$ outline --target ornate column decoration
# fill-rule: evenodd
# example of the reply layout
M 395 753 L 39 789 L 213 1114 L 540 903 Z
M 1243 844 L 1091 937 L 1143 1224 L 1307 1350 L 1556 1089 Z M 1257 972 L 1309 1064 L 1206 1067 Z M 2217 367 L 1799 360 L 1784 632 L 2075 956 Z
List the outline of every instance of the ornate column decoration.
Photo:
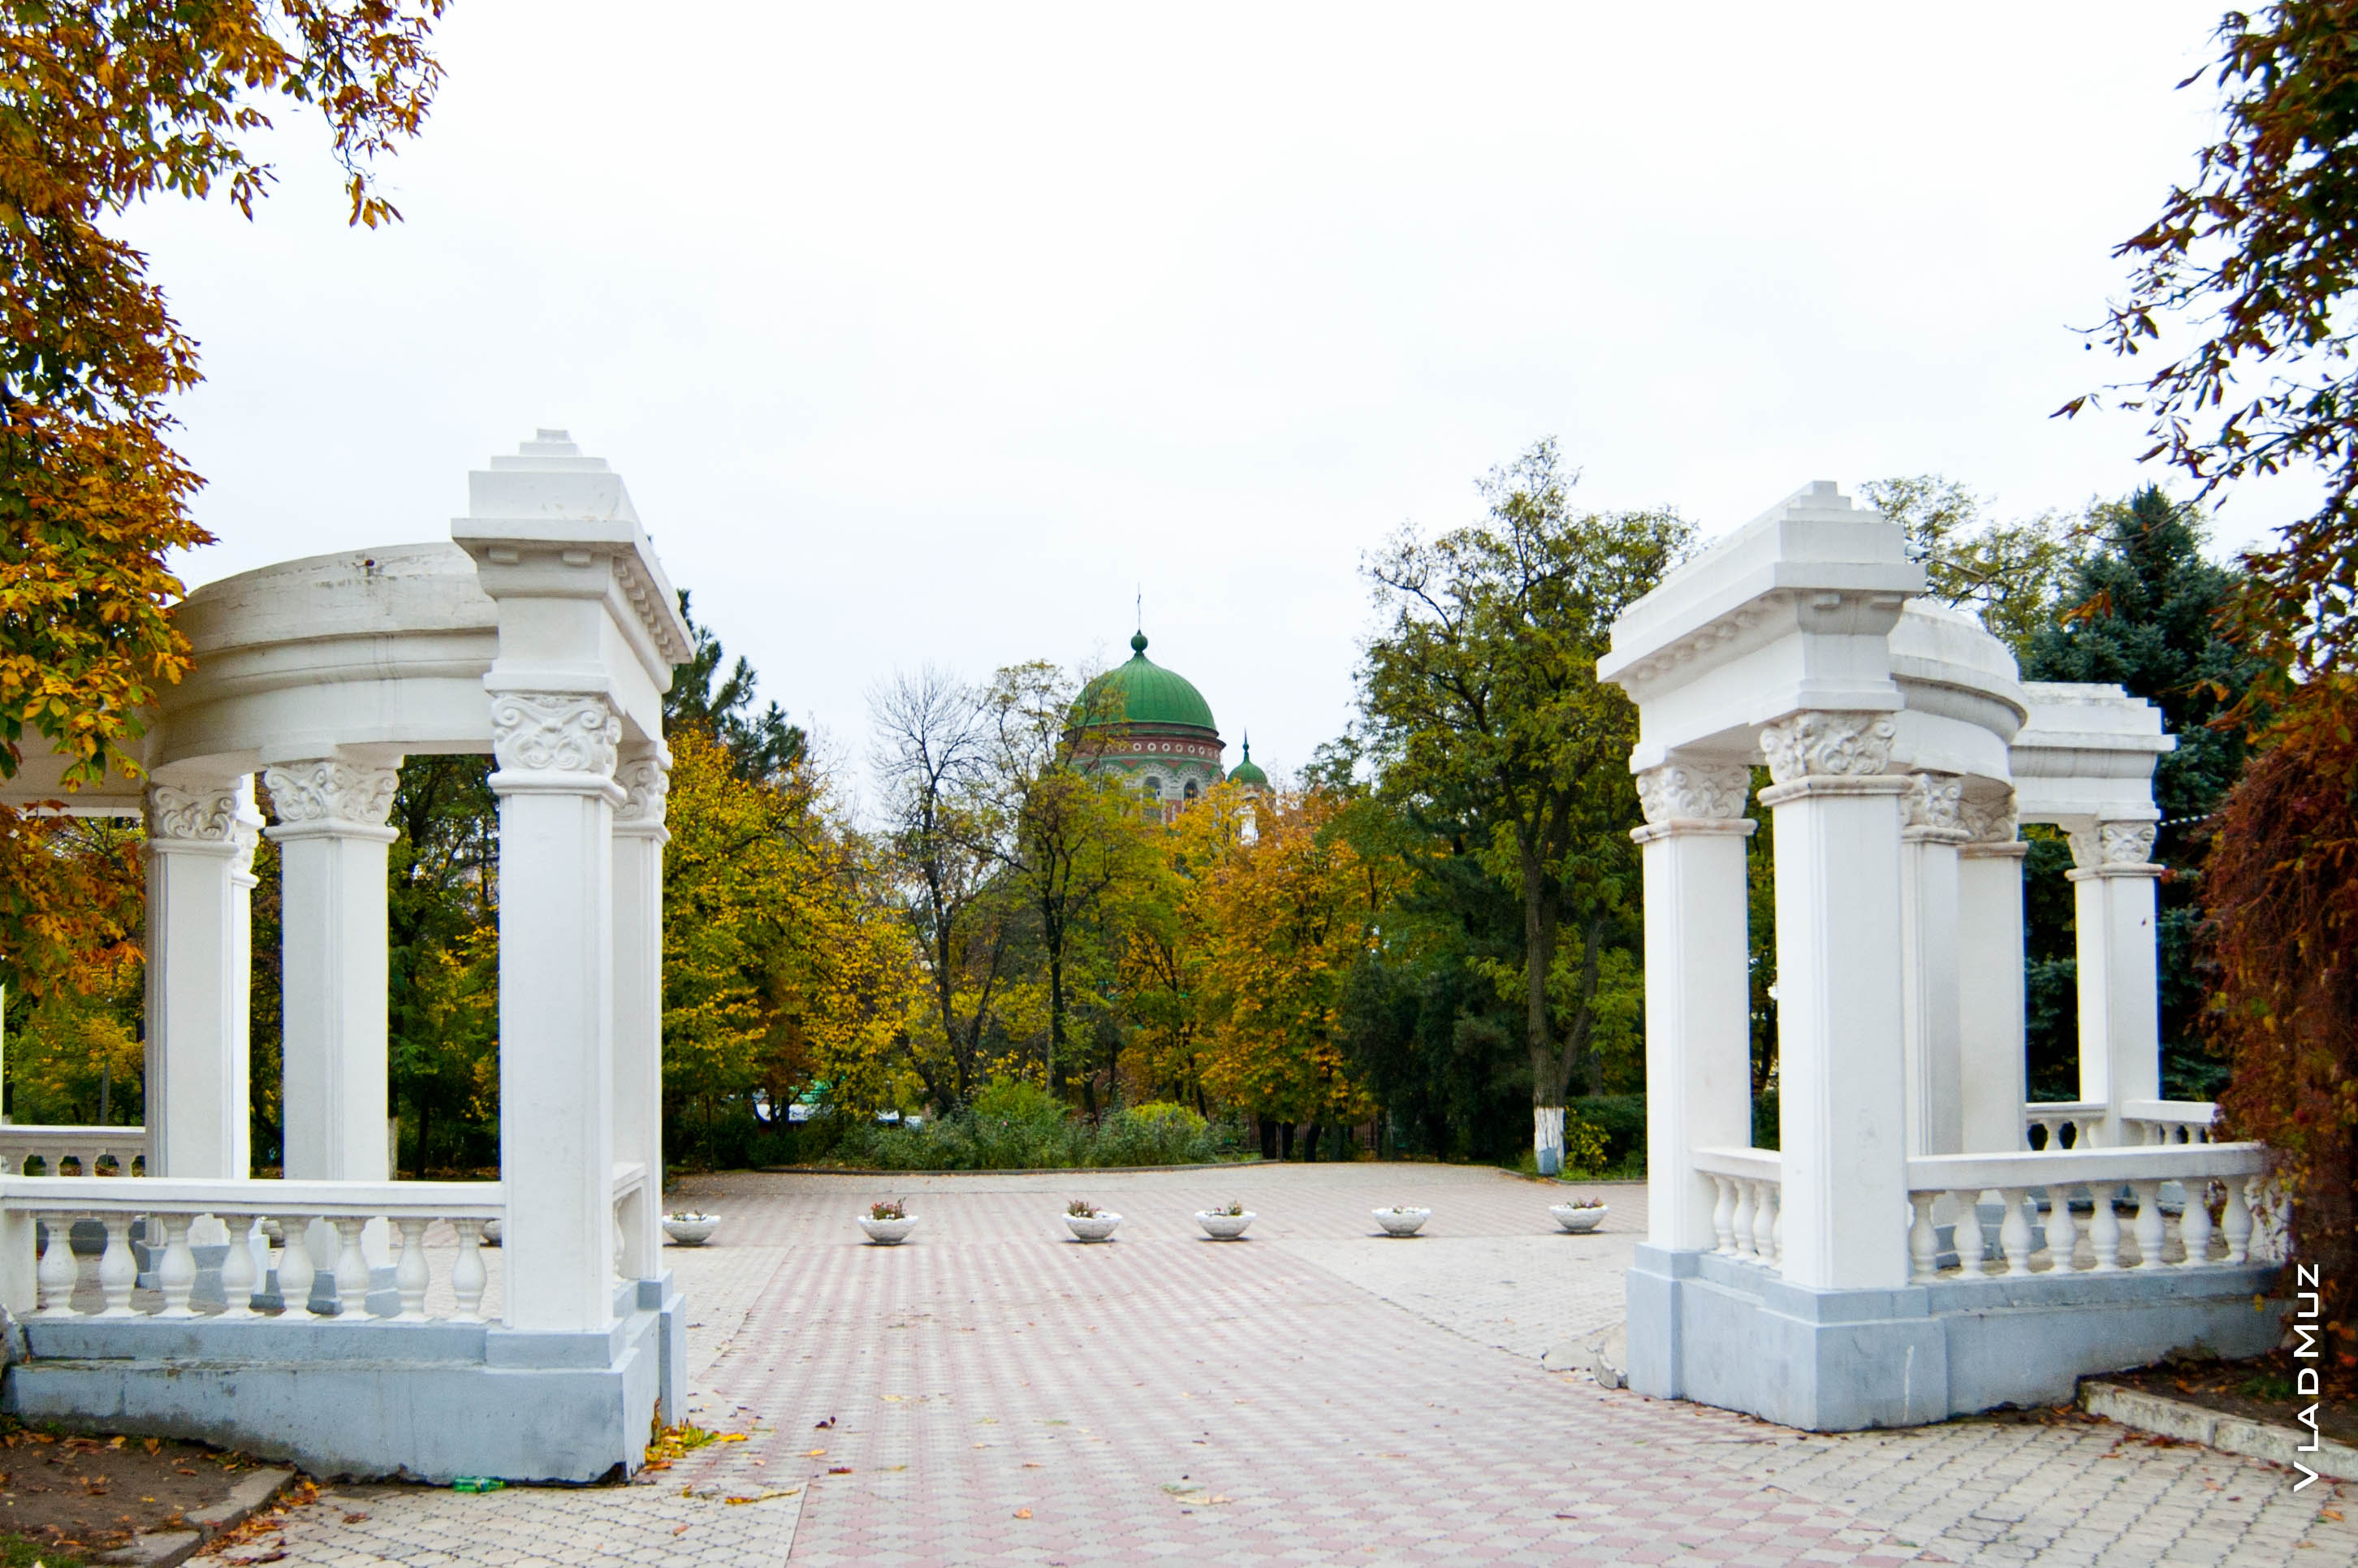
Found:
M 1751 1143 L 1750 1038 L 1746 839 L 1758 826 L 1744 817 L 1751 771 L 1743 764 L 1677 759 L 1637 774 L 1637 790 L 1648 822 L 1631 834 L 1642 849 L 1647 1029 L 1650 1244 L 1665 1249 L 1708 1250 L 1714 1247 L 1713 1183 L 1693 1168 L 1692 1150 Z
M 1887 713 L 1837 711 L 1801 711 L 1772 723 L 1760 730 L 1759 742 L 1775 785 L 1783 786 L 1812 780 L 1880 778 L 1887 773 L 1896 730 Z
M 277 762 L 263 772 L 276 822 L 265 833 L 281 849 L 284 1170 L 288 1178 L 376 1181 L 389 1179 L 387 852 L 397 833 L 385 820 L 398 784 L 397 764 L 327 756 Z M 384 1227 L 371 1227 L 372 1260 L 382 1261 Z
M 2074 885 L 2080 1052 L 2081 1099 L 2107 1105 L 2104 1141 L 2115 1147 L 2134 1141 L 2125 1104 L 2160 1098 L 2156 884 L 2167 869 L 2151 861 L 2158 827 L 2152 819 L 2097 819 L 2074 826 L 2069 835 L 2076 868 L 2066 875 Z
M 146 793 L 147 925 L 146 1099 L 149 1174 L 207 1178 L 244 1177 L 250 1171 L 248 1098 L 251 866 L 260 818 L 253 807 L 251 780 L 242 778 L 221 783 L 150 784 Z
M 1888 773 L 1897 728 L 1886 711 L 1814 710 L 1796 712 L 1764 728 L 1758 741 L 1776 783 L 1758 798 L 1776 812 L 1775 836 L 1783 1222 L 1779 1264 L 1788 1281 L 1821 1290 L 1900 1287 L 1909 1276 L 1906 1247 L 1887 1217 L 1905 1206 L 1909 1108 L 1904 979 L 1910 964 L 1902 896 L 1902 798 L 1920 790 L 1912 780 Z
M 494 756 L 499 769 L 491 781 L 494 792 L 506 795 L 549 790 L 563 793 L 595 791 L 619 806 L 622 793 L 613 782 L 622 727 L 610 699 L 602 694 L 508 691 L 494 693 L 491 703 Z

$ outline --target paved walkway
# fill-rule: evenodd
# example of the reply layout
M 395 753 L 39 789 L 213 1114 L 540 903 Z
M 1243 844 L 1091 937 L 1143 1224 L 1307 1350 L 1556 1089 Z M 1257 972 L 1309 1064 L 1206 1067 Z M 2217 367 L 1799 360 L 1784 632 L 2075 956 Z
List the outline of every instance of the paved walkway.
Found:
M 2357 1487 L 2291 1494 L 2286 1472 L 2199 1448 L 2151 1443 L 2102 1422 L 1967 1422 L 1898 1433 L 1808 1437 L 1714 1410 L 1648 1400 L 1542 1365 L 1541 1354 L 1619 1319 L 1621 1271 L 1644 1222 L 1642 1188 L 1604 1188 L 1614 1212 L 1595 1237 L 1554 1235 L 1543 1208 L 1558 1190 L 1471 1168 L 1354 1164 L 1143 1173 L 890 1179 L 739 1174 L 682 1183 L 670 1195 L 724 1215 L 719 1246 L 668 1253 L 689 1299 L 694 1420 L 733 1434 L 626 1488 L 512 1489 L 482 1497 L 403 1487 L 338 1487 L 243 1553 L 306 1564 L 719 1564 L 1548 1563 L 2333 1564 L 2358 1563 Z M 902 1249 L 862 1247 L 850 1217 L 876 1196 L 906 1196 L 924 1224 Z M 1062 1205 L 1077 1195 L 1128 1215 L 1115 1243 L 1084 1248 L 1063 1238 Z M 1245 1244 L 1203 1241 L 1190 1212 L 1234 1195 L 1260 1215 Z M 1372 1236 L 1371 1207 L 1399 1200 L 1436 1208 L 1425 1236 L 1403 1242 Z

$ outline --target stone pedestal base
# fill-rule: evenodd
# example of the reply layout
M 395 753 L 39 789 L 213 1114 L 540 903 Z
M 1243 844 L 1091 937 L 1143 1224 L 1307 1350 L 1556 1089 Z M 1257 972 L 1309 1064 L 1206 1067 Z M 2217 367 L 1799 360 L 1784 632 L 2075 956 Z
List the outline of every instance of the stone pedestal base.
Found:
M 618 1319 L 607 1333 L 520 1333 L 481 1324 L 269 1319 L 237 1321 L 74 1318 L 26 1320 L 28 1358 L 7 1368 L 5 1411 L 20 1419 L 81 1430 L 192 1439 L 296 1464 L 321 1478 L 397 1476 L 442 1484 L 465 1475 L 519 1481 L 590 1482 L 639 1469 L 659 1406 L 673 1411 L 685 1381 L 682 1301 L 666 1278 L 618 1286 Z
M 2261 1354 L 2280 1337 L 2281 1303 L 2254 1303 L 2273 1280 L 2274 1265 L 1947 1280 L 1893 1290 L 1812 1290 L 1786 1283 L 1771 1271 L 1710 1252 L 1640 1247 L 1627 1276 L 1628 1387 L 1645 1394 L 1693 1400 L 1806 1430 L 1825 1432 L 1914 1425 L 2006 1405 L 2049 1405 L 2071 1401 L 2081 1376 L 2145 1365 L 2171 1351 L 2196 1347 L 2230 1357 Z

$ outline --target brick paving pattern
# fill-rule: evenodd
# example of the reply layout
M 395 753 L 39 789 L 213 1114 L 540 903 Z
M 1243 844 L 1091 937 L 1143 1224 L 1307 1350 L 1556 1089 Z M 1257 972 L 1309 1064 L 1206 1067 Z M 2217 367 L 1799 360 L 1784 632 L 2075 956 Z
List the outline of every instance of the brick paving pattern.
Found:
M 1164 1173 L 898 1178 L 735 1175 L 683 1181 L 668 1196 L 725 1216 L 716 1247 L 667 1253 L 689 1298 L 693 1419 L 747 1440 L 711 1445 L 632 1487 L 463 1496 L 419 1488 L 341 1487 L 249 1549 L 304 1564 L 1019 1564 L 1323 1563 L 1781 1564 L 1785 1563 L 2344 1564 L 2358 1561 L 2357 1487 L 2291 1492 L 2284 1471 L 2196 1448 L 2149 1444 L 2107 1423 L 1958 1422 L 1914 1431 L 1806 1437 L 1722 1411 L 1650 1400 L 1541 1366 L 1541 1352 L 1618 1320 L 1621 1270 L 1644 1223 L 1642 1188 L 1600 1188 L 1615 1210 L 1596 1237 L 1552 1235 L 1549 1189 L 1478 1168 L 1357 1164 Z M 864 1247 L 851 1217 L 876 1196 L 905 1196 L 924 1222 L 908 1246 Z M 1126 1214 L 1116 1242 L 1085 1248 L 1063 1238 L 1062 1206 L 1077 1195 Z M 1203 1241 L 1190 1212 L 1235 1195 L 1260 1214 L 1245 1243 Z M 1436 1208 L 1425 1236 L 1403 1242 L 1376 1236 L 1370 1208 L 1410 1200 Z

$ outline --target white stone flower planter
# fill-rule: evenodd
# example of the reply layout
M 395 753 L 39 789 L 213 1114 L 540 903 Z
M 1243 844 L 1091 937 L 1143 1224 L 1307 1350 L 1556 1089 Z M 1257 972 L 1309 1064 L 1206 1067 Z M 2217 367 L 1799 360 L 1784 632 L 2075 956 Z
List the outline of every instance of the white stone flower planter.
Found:
M 898 1245 L 905 1239 L 919 1223 L 917 1217 L 913 1216 L 903 1218 L 880 1220 L 860 1216 L 858 1223 L 872 1243 L 884 1246 Z
M 1238 1215 L 1220 1214 L 1200 1211 L 1194 1217 L 1211 1238 L 1217 1240 L 1232 1240 L 1241 1238 L 1245 1230 L 1258 1216 L 1250 1212 Z
M 661 1223 L 665 1233 L 676 1245 L 691 1247 L 706 1245 L 719 1223 L 719 1217 L 707 1214 L 683 1213 L 665 1217 Z
M 1117 1214 L 1099 1213 L 1087 1217 L 1067 1214 L 1065 1217 L 1065 1223 L 1076 1239 L 1082 1242 L 1097 1242 L 1108 1239 L 1121 1222 L 1122 1217 Z
M 1608 1206 L 1580 1206 L 1569 1205 L 1551 1206 L 1549 1211 L 1565 1232 L 1582 1234 L 1594 1231 L 1609 1211 Z
M 1429 1208 L 1411 1207 L 1407 1208 L 1387 1208 L 1373 1210 L 1374 1216 L 1388 1236 L 1403 1238 L 1414 1236 L 1430 1217 L 1433 1211 Z

